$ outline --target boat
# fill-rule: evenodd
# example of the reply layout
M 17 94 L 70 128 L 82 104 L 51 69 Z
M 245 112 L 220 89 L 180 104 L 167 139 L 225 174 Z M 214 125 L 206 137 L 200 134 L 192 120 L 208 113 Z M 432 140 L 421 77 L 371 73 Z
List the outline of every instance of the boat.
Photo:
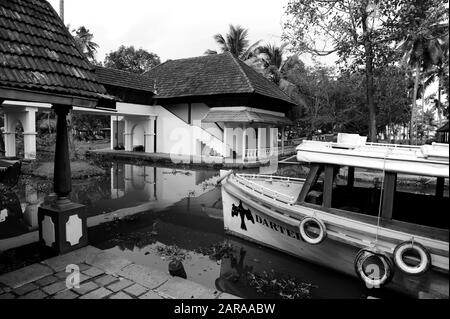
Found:
M 357 278 L 369 288 L 391 289 L 414 298 L 449 298 L 449 224 L 446 212 L 448 205 L 449 149 L 447 144 L 436 144 L 420 146 L 368 143 L 364 137 L 340 134 L 336 142 L 303 141 L 297 148 L 296 161 L 309 165 L 309 172 L 305 179 L 279 176 L 238 173 L 222 170 L 221 175 L 224 226 L 227 233 L 286 253 L 319 265 L 331 268 Z

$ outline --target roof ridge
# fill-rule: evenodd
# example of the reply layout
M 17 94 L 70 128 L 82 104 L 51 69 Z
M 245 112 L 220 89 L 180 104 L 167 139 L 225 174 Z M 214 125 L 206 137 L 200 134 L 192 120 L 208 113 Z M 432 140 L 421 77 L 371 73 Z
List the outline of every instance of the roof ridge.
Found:
M 98 65 L 94 65 L 94 68 L 97 69 L 101 69 L 112 70 L 118 72 L 124 73 L 136 76 L 143 76 L 143 74 L 141 74 L 125 70 L 116 69 L 116 68 L 102 66 Z
M 240 64 L 238 60 L 237 60 L 238 58 L 234 56 L 231 52 L 226 52 L 225 55 L 231 56 L 232 60 L 235 62 L 238 67 L 239 70 L 243 75 L 252 92 L 253 93 L 257 92 L 256 91 L 247 75 Z

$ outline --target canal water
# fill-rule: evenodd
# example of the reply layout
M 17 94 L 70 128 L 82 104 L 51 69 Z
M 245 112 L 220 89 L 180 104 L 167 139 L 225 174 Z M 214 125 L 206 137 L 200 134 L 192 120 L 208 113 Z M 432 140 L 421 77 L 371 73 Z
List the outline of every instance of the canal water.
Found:
M 395 298 L 402 297 L 387 290 L 379 289 L 369 289 L 359 280 L 252 243 L 224 234 L 220 188 L 215 186 L 220 172 L 212 170 L 191 170 L 112 163 L 103 176 L 73 182 L 72 200 L 88 206 L 89 241 L 91 245 L 124 257 L 136 263 L 167 271 L 170 265 L 182 266 L 186 278 L 210 288 L 226 292 L 246 298 L 366 298 L 370 296 L 384 298 Z M 8 262 L 20 265 L 15 259 L 24 259 L 23 264 L 46 258 L 37 252 L 37 209 L 51 190 L 51 182 L 39 180 L 27 180 L 17 193 L 20 210 L 16 218 L 6 216 L 0 217 L 0 264 L 4 262 L 3 271 L 8 269 Z M 298 167 L 286 168 L 292 174 Z M 2 250 L 7 257 L 1 258 Z

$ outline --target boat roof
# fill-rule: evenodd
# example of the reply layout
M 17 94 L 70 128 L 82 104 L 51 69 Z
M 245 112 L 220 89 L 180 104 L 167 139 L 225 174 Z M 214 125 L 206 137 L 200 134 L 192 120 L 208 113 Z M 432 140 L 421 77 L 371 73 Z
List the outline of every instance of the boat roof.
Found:
M 355 140 L 351 143 L 340 142 L 338 137 L 338 143 L 329 142 L 307 141 L 303 141 L 297 148 L 297 160 L 301 162 L 328 164 L 343 166 L 349 166 L 388 171 L 406 174 L 449 178 L 449 144 L 434 143 L 430 145 L 416 146 L 406 145 L 371 143 L 366 143 L 364 139 Z

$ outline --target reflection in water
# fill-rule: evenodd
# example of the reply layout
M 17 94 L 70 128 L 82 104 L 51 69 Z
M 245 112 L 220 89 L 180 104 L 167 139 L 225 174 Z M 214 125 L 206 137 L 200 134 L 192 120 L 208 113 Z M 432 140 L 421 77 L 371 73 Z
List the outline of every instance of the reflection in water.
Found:
M 104 176 L 73 182 L 72 200 L 87 206 L 90 244 L 102 249 L 107 250 L 131 260 L 136 263 L 146 265 L 168 271 L 172 257 L 160 253 L 173 246 L 183 253 L 182 263 L 187 278 L 209 287 L 248 298 L 280 297 L 272 294 L 262 294 L 252 287 L 248 279 L 247 273 L 257 273 L 272 272 L 280 278 L 289 276 L 318 287 L 312 291 L 312 298 L 358 298 L 368 295 L 387 294 L 383 291 L 368 291 L 360 281 L 302 261 L 296 258 L 224 234 L 220 188 L 215 186 L 220 173 L 210 170 L 185 170 L 114 163 Z M 38 237 L 34 236 L 25 237 L 31 242 L 24 242 L 19 235 L 37 231 L 37 209 L 50 191 L 51 183 L 36 180 L 23 185 L 17 193 L 10 195 L 11 206 L 0 217 L 0 250 L 30 243 Z M 231 252 L 218 258 L 210 258 L 205 251 L 224 242 L 231 246 Z

